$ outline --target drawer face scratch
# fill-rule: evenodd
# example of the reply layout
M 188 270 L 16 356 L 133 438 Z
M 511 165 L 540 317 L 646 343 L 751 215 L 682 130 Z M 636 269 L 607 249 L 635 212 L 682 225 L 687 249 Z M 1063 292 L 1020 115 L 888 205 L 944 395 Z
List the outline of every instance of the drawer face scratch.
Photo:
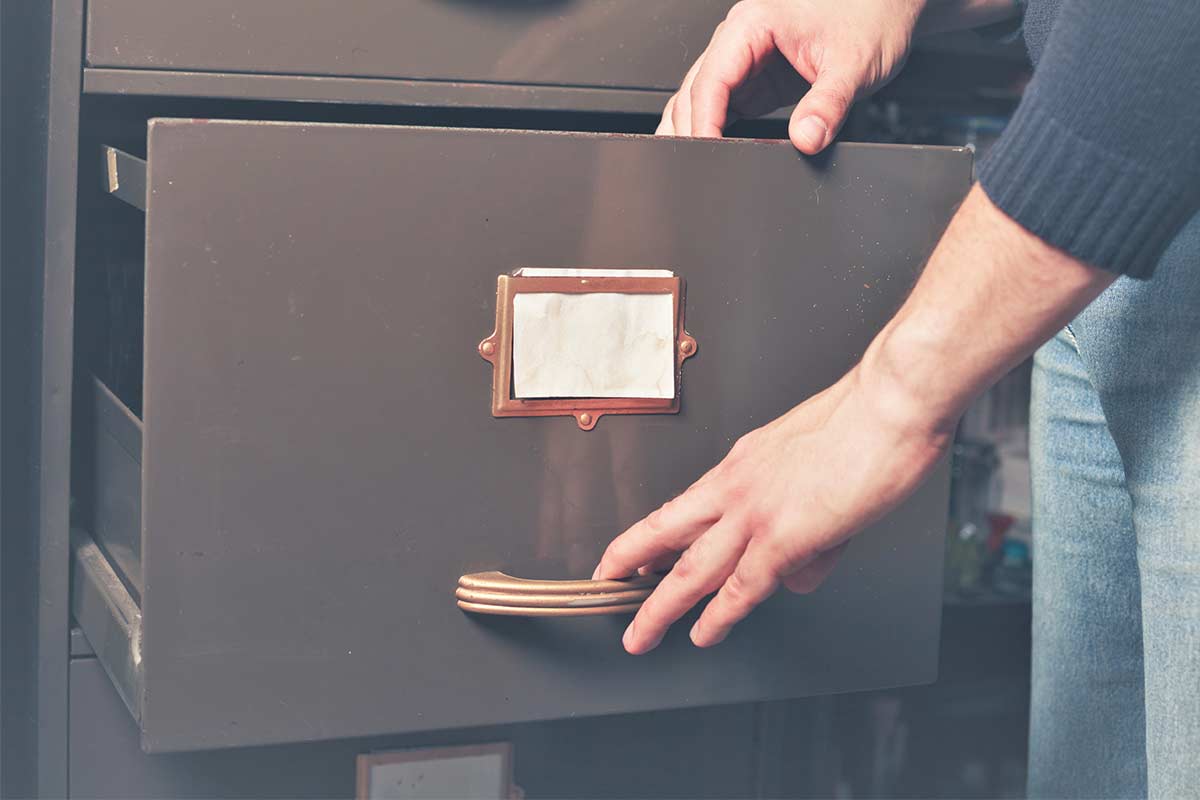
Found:
M 947 478 L 944 467 L 909 501 L 854 541 L 826 586 L 810 596 L 776 595 L 718 648 L 694 650 L 684 620 L 655 653 L 634 659 L 621 651 L 622 615 L 520 618 L 466 614 L 454 605 L 460 576 L 494 570 L 531 579 L 587 579 L 608 540 L 692 483 L 742 435 L 826 387 L 852 365 L 900 302 L 968 186 L 970 155 L 949 149 L 841 145 L 820 160 L 803 159 L 786 143 L 290 123 L 154 120 L 149 132 L 143 450 L 142 726 L 148 750 L 175 750 L 390 733 L 807 695 L 928 681 L 936 674 Z M 479 336 L 494 327 L 497 278 L 521 266 L 602 267 L 666 265 L 686 277 L 685 318 L 701 349 L 684 367 L 685 396 L 677 414 L 609 416 L 586 434 L 568 419 L 494 418 Z

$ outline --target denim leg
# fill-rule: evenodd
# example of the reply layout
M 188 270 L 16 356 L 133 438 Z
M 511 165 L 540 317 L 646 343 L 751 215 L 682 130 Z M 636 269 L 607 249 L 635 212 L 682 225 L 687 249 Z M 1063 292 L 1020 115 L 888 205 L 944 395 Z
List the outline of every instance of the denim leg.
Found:
M 1034 546 L 1032 667 L 1029 790 L 1030 797 L 1061 798 L 1142 797 L 1146 793 L 1141 612 L 1137 552 L 1130 499 L 1121 458 L 1071 333 L 1065 330 L 1036 353 L 1032 384 L 1031 441 Z
M 1144 661 L 1146 754 L 1150 798 L 1200 797 L 1200 219 L 1194 218 L 1169 248 L 1149 283 L 1120 279 L 1072 324 L 1087 373 L 1098 393 L 1103 412 L 1122 460 L 1131 498 L 1140 579 Z

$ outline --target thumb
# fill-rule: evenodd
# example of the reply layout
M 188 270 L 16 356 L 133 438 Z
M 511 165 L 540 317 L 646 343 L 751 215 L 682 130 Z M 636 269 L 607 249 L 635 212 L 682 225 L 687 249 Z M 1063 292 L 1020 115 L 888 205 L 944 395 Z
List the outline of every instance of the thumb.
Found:
M 808 91 L 801 99 L 791 115 L 789 126 L 789 137 L 795 147 L 806 154 L 813 155 L 821 151 L 833 140 L 843 123 L 855 96 L 856 82 L 836 73 L 820 74 Z
M 783 585 L 793 593 L 804 594 L 813 592 L 830 574 L 849 541 L 842 543 L 831 549 L 821 553 L 801 568 L 782 578 Z

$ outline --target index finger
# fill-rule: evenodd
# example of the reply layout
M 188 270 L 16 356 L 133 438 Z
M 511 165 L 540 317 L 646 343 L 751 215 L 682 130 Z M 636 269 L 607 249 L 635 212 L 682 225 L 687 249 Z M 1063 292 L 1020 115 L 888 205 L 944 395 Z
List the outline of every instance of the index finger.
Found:
M 672 95 L 666 104 L 660 121 L 655 131 L 655 136 L 669 136 L 674 134 L 674 128 L 672 118 L 673 110 L 677 95 Z
M 733 91 L 753 75 L 757 68 L 758 54 L 762 44 L 747 40 L 751 34 L 747 31 L 734 29 L 727 25 L 711 42 L 705 58 L 692 83 L 690 91 L 691 119 L 691 135 L 698 137 L 719 138 L 729 118 L 729 106 Z
M 718 589 L 733 571 L 747 545 L 739 522 L 727 515 L 697 539 L 642 605 L 623 637 L 623 643 L 628 653 L 635 655 L 645 653 L 657 646 L 670 626 L 708 594 Z
M 633 574 L 638 568 L 685 549 L 720 518 L 721 514 L 711 485 L 695 485 L 686 492 L 636 523 L 609 544 L 594 574 L 595 578 L 620 578 Z

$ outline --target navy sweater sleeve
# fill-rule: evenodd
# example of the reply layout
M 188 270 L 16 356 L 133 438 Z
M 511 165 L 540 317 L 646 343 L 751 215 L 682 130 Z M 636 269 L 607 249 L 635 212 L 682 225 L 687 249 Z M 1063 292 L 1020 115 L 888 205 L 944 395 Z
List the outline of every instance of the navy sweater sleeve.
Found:
M 1011 122 L 980 167 L 980 185 L 998 207 L 1033 234 L 1090 265 L 1146 279 L 1178 230 L 1200 209 L 1200 0 L 1064 0 L 1047 36 L 1030 83 Z

